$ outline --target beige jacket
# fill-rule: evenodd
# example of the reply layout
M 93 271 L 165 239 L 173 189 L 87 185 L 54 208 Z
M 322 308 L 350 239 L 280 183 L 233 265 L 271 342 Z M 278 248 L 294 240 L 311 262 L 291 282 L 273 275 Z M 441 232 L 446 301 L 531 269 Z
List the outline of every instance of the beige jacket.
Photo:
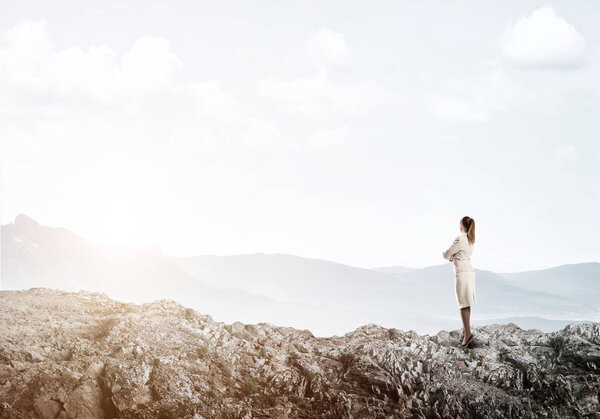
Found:
M 466 233 L 462 233 L 455 238 L 451 246 L 447 250 L 443 252 L 443 258 L 444 258 L 453 262 L 455 274 L 456 273 L 467 271 L 475 271 L 471 263 L 471 256 L 474 250 L 474 246 L 469 243 Z

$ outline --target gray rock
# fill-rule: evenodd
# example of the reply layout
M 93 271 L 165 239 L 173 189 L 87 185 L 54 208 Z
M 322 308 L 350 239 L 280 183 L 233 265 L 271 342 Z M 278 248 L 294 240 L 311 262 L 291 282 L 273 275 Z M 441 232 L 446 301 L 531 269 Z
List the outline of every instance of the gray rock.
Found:
M 472 328 L 476 345 L 466 352 L 456 347 L 460 330 L 442 331 L 432 336 L 367 324 L 341 337 L 317 338 L 309 331 L 277 326 L 266 323 L 247 325 L 237 322 L 228 326 L 167 299 L 141 305 L 124 304 L 97 293 L 61 291 L 37 288 L 23 291 L 0 291 L 0 418 L 50 417 L 55 418 L 226 418 L 235 417 L 310 418 L 333 417 L 411 417 L 434 418 L 467 417 L 600 417 L 600 323 L 574 324 L 552 333 L 521 329 L 513 324 Z

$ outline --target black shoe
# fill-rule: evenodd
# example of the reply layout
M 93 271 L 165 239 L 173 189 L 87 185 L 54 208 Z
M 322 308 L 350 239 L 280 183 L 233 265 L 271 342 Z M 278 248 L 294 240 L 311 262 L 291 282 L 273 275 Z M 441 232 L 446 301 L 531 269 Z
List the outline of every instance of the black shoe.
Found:
M 469 347 L 473 340 L 473 334 L 471 334 L 471 335 L 467 341 L 463 346 L 462 341 L 461 339 L 461 343 L 459 345 L 462 349 Z M 463 338 L 464 340 L 464 337 Z
M 463 343 L 462 342 L 464 338 L 464 333 L 465 332 L 461 331 L 460 340 L 459 338 L 459 343 Z

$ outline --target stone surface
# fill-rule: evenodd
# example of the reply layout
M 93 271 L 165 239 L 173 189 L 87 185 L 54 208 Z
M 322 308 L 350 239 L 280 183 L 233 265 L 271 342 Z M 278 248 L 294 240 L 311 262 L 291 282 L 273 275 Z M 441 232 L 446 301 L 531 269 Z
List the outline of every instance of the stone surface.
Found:
M 422 417 L 428 418 L 507 417 L 600 417 L 600 323 L 570 325 L 557 332 L 524 331 L 513 324 L 474 328 L 474 348 L 464 351 L 457 347 L 460 329 L 422 336 L 413 332 L 366 325 L 343 336 L 316 338 L 308 331 L 262 323 L 245 325 L 238 322 L 227 325 L 167 299 L 141 305 L 117 302 L 102 294 L 34 288 L 26 291 L 0 291 L 0 418 L 297 418 L 367 418 Z

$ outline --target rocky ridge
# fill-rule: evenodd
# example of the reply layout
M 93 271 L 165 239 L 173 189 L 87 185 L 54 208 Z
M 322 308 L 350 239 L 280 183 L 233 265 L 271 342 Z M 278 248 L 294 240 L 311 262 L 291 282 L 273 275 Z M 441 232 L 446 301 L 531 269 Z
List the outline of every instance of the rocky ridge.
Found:
M 342 336 L 315 338 L 310 331 L 266 324 L 224 324 L 168 299 L 140 305 L 115 301 L 102 294 L 82 291 L 74 293 L 42 288 L 19 291 L 0 291 L 0 418 L 17 418 L 292 418 L 485 417 L 600 417 L 600 323 L 574 324 L 552 333 L 519 329 L 515 324 L 474 327 L 475 344 L 466 352 L 457 347 L 459 330 L 429 336 L 368 324 Z

